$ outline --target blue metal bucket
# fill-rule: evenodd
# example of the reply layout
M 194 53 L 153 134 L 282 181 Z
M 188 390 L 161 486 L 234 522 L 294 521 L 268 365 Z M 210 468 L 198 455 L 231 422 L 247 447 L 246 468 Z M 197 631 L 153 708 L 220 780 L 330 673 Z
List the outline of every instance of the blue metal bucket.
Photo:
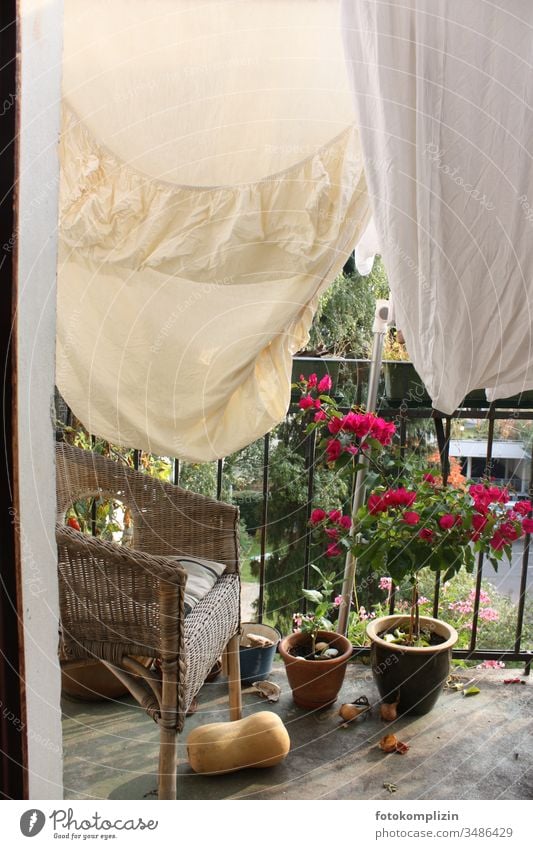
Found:
M 254 683 L 256 681 L 268 679 L 271 672 L 274 658 L 281 635 L 277 629 L 266 625 L 255 623 L 241 623 L 241 641 L 249 632 L 272 640 L 273 645 L 265 647 L 250 647 L 240 646 L 240 659 L 241 683 L 246 684 Z

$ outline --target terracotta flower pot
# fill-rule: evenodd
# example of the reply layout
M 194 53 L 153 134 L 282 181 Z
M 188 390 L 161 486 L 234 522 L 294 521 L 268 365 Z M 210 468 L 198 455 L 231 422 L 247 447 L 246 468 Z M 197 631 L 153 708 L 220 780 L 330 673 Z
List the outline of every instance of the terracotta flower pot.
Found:
M 62 689 L 63 694 L 77 700 L 90 701 L 96 701 L 113 700 L 130 695 L 129 691 L 116 676 L 99 661 L 88 659 L 62 662 L 61 667 Z M 147 668 L 152 665 L 153 659 L 149 658 L 136 657 L 135 659 Z
M 371 660 L 373 675 L 381 697 L 385 703 L 394 703 L 399 698 L 398 713 L 425 714 L 433 708 L 449 675 L 452 648 L 458 639 L 458 635 L 454 628 L 441 620 L 428 617 L 420 617 L 420 626 L 426 628 L 441 637 L 443 641 L 437 645 L 425 647 L 414 647 L 392 644 L 382 639 L 380 635 L 409 623 L 409 615 L 391 615 L 372 620 L 367 626 L 367 634 L 371 641 Z
M 352 654 L 352 645 L 346 637 L 333 632 L 321 631 L 317 637 L 317 642 L 328 642 L 331 648 L 335 648 L 340 652 L 337 657 L 325 660 L 305 660 L 292 655 L 288 652 L 293 646 L 305 644 L 309 638 L 305 633 L 297 632 L 285 637 L 279 644 L 279 652 L 285 664 L 287 676 L 292 690 L 293 700 L 297 706 L 310 710 L 322 708 L 335 702 L 345 676 L 346 665 Z

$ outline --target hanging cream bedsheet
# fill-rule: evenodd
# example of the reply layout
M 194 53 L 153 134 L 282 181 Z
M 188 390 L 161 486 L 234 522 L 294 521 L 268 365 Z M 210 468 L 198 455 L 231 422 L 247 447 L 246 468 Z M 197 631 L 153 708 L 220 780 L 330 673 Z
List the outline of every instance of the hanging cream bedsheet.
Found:
M 258 438 L 284 417 L 289 401 L 292 355 L 305 344 L 319 294 L 335 277 L 368 221 L 368 207 L 358 135 L 354 125 L 341 41 L 338 0 L 258 0 L 193 3 L 182 0 L 91 0 L 69 0 L 65 7 L 64 118 L 61 146 L 61 202 L 57 358 L 57 385 L 71 408 L 91 432 L 117 443 L 199 462 L 225 456 Z
M 365 159 L 365 169 L 379 245 L 387 269 L 397 318 L 413 361 L 437 409 L 451 414 L 470 390 L 486 388 L 489 399 L 505 398 L 533 387 L 533 3 L 529 0 L 408 0 L 343 0 L 344 37 Z

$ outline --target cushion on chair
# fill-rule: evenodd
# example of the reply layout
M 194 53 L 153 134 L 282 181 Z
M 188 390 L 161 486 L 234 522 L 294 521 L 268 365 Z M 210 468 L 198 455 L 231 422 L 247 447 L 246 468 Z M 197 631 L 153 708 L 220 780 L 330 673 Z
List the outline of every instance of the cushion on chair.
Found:
M 188 575 L 185 588 L 185 615 L 189 615 L 199 601 L 206 596 L 209 591 L 213 588 L 216 582 L 226 569 L 226 565 L 218 562 L 194 557 L 178 556 L 176 557 L 169 557 L 168 560 L 173 560 L 185 569 Z

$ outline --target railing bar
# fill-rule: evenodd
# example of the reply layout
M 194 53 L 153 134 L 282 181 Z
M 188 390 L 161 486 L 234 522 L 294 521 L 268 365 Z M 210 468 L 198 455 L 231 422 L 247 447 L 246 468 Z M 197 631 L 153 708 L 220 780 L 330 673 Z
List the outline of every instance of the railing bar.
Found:
M 309 588 L 310 584 L 310 562 L 311 540 L 311 530 L 309 522 L 312 510 L 312 503 L 314 495 L 314 481 L 315 465 L 314 461 L 315 451 L 315 430 L 306 436 L 306 468 L 308 480 L 306 511 L 305 545 L 304 552 L 304 587 Z M 303 612 L 307 614 L 307 601 L 304 597 L 303 604 Z
M 134 449 L 133 454 L 133 467 L 135 471 L 139 471 L 141 460 L 141 451 L 138 449 Z
M 217 462 L 217 480 L 216 499 L 220 501 L 222 496 L 223 474 L 223 470 L 224 460 L 220 458 Z
M 472 630 L 470 642 L 470 652 L 476 648 L 479 617 L 479 605 L 483 572 L 483 567 L 484 557 L 482 552 L 479 552 L 477 566 L 474 605 L 472 620 Z M 491 407 L 488 414 L 489 418 L 485 467 L 485 477 L 490 480 L 493 460 L 493 446 L 495 421 Z
M 180 461 L 178 458 L 174 458 L 173 462 L 172 473 L 172 482 L 175 486 L 179 486 L 180 474 Z
M 446 425 L 444 430 L 442 423 L 442 416 L 433 414 L 437 434 L 443 487 L 447 487 L 449 471 L 449 450 L 451 431 L 451 417 L 446 415 L 445 419 Z M 433 608 L 433 617 L 438 619 L 439 611 L 441 580 L 441 571 L 437 570 L 435 574 Z
M 403 460 L 405 456 L 407 437 L 407 416 L 402 410 L 400 413 L 400 459 Z
M 393 615 L 395 612 L 395 604 L 398 588 L 393 582 L 391 589 L 389 600 L 389 615 Z
M 515 641 L 515 651 L 520 651 L 522 636 L 523 623 L 527 588 L 527 582 L 531 536 L 528 532 L 524 540 L 524 546 L 521 571 L 519 600 L 518 602 L 517 621 Z M 530 467 L 530 478 L 528 492 L 528 496 L 530 500 L 533 498 L 533 443 L 532 446 L 532 453 Z M 532 516 L 531 511 L 527 514 L 529 519 Z M 529 675 L 529 672 L 524 673 Z
M 263 499 L 262 510 L 262 519 L 260 541 L 260 559 L 259 582 L 258 615 L 258 621 L 262 624 L 264 613 L 264 600 L 265 578 L 266 554 L 268 511 L 269 464 L 270 433 L 267 433 L 264 438 L 262 495 Z

